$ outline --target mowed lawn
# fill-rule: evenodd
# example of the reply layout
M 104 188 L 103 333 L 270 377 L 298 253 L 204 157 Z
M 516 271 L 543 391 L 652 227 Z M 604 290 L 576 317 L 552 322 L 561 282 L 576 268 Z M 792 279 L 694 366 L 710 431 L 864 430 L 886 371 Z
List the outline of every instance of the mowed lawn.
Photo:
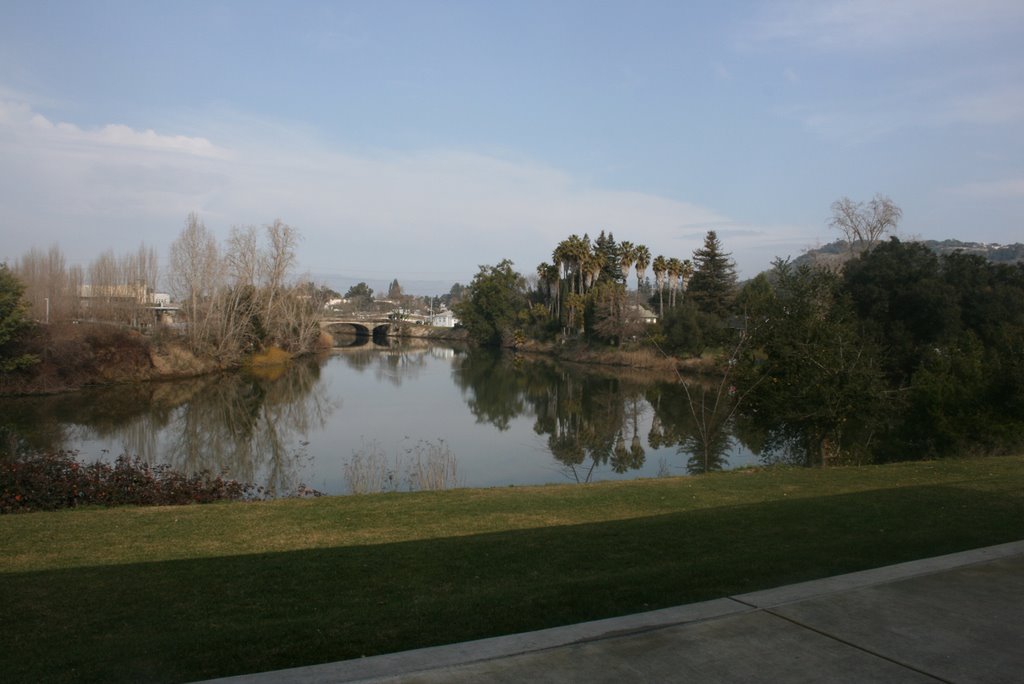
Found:
M 665 607 L 1024 538 L 1024 456 L 829 469 L 773 469 L 617 483 L 396 494 L 180 507 L 75 510 L 0 517 L 0 607 L 0 671 L 5 682 L 114 681 L 176 682 L 331 661 L 535 629 Z

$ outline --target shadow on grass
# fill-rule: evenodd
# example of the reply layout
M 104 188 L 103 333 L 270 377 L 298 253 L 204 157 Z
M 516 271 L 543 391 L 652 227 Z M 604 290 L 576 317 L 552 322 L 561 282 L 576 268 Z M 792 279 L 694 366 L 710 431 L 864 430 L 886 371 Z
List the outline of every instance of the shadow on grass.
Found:
M 703 510 L 638 519 L 382 545 L 11 574 L 0 580 L 0 601 L 6 612 L 0 632 L 0 667 L 6 681 L 183 681 L 318 663 L 517 632 L 676 605 L 1024 538 L 1024 497 L 949 486 L 915 487 Z

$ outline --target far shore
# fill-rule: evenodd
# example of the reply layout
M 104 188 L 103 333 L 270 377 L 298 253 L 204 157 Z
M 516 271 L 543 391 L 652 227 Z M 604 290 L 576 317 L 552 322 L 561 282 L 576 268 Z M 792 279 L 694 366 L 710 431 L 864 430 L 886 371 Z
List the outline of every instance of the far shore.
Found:
M 248 366 L 261 367 L 286 363 L 294 356 L 273 348 L 242 359 L 221 360 L 196 356 L 182 343 L 166 335 L 145 335 L 137 331 L 104 325 L 70 323 L 47 326 L 37 333 L 40 363 L 28 370 L 0 378 L 0 396 L 42 395 L 76 391 L 84 388 L 128 383 L 182 379 L 238 369 Z M 628 344 L 621 347 L 595 347 L 577 342 L 564 343 L 529 341 L 509 345 L 505 348 L 515 353 L 550 357 L 562 362 L 657 373 L 662 379 L 673 374 L 692 376 L 713 374 L 717 370 L 716 358 L 708 353 L 698 358 L 682 359 L 669 356 L 647 346 Z M 389 334 L 388 338 L 447 343 L 469 343 L 465 329 L 404 324 Z M 319 349 L 324 352 L 332 348 L 336 341 L 326 332 L 322 337 Z

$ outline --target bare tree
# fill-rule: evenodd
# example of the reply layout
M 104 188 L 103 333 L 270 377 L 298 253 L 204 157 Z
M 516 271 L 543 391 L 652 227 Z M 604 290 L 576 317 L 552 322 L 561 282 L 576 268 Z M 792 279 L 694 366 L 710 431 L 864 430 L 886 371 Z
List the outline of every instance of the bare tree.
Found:
M 224 257 L 228 272 L 235 285 L 248 286 L 256 286 L 262 277 L 262 268 L 258 232 L 255 226 L 240 227 L 234 226 L 231 231 Z
M 154 249 L 141 243 L 138 249 L 133 253 L 128 254 L 120 259 L 120 287 L 124 287 L 131 297 L 127 302 L 129 316 L 133 325 L 138 325 L 152 319 L 151 315 L 147 315 L 147 309 L 155 303 L 153 298 L 159 279 L 159 270 L 157 253 Z
M 263 286 L 265 299 L 264 310 L 264 320 L 268 322 L 268 328 L 272 330 L 270 323 L 278 318 L 275 305 L 280 305 L 288 277 L 296 261 L 295 249 L 299 239 L 298 231 L 278 219 L 267 227 L 267 234 L 269 249 L 264 259 L 264 281 Z M 283 331 L 273 330 L 276 335 Z
M 240 348 L 256 347 L 263 342 L 258 337 L 263 326 L 261 317 L 263 307 L 258 285 L 263 278 L 264 256 L 259 246 L 259 236 L 256 226 L 248 226 L 243 228 L 233 227 L 224 252 L 225 267 L 231 282 L 228 290 L 225 294 L 225 331 L 232 331 Z
M 221 283 L 222 266 L 216 241 L 195 212 L 189 214 L 181 234 L 171 247 L 170 278 L 173 292 L 182 304 L 186 318 L 189 343 L 196 351 L 210 342 L 217 307 L 215 299 Z
M 58 245 L 54 244 L 45 253 L 37 248 L 33 248 L 21 257 L 15 266 L 14 270 L 18 278 L 25 286 L 24 298 L 30 303 L 32 318 L 45 322 L 55 322 L 70 319 L 77 315 L 79 291 L 79 287 L 82 283 L 81 266 L 67 268 L 65 258 Z
M 151 303 L 151 295 L 156 291 L 159 280 L 159 262 L 156 250 L 141 243 L 136 252 L 126 255 L 123 259 L 122 276 L 125 282 L 135 286 L 142 285 L 145 289 L 145 304 Z
M 902 215 L 901 209 L 886 195 L 876 194 L 869 203 L 854 202 L 845 196 L 832 204 L 832 217 L 829 224 L 832 228 L 838 229 L 846 239 L 852 256 L 856 251 L 867 251 L 874 247 L 887 232 L 894 231 Z
M 120 266 L 113 250 L 108 249 L 89 263 L 87 270 L 87 284 L 83 291 L 83 300 L 86 316 L 94 320 L 129 322 L 130 316 L 127 312 L 127 300 L 131 295 L 128 287 L 123 284 Z
M 173 245 L 171 253 L 172 283 L 186 316 L 189 338 L 193 348 L 228 360 L 273 344 L 297 353 L 313 348 L 319 333 L 318 323 L 321 307 L 308 290 L 294 285 L 288 280 L 296 262 L 295 248 L 300 237 L 296 230 L 279 220 L 265 227 L 265 244 L 261 246 L 259 232 L 255 227 L 233 228 L 221 256 L 215 240 L 195 214 L 191 214 L 181 235 Z
M 320 335 L 319 323 L 322 313 L 324 300 L 322 289 L 318 292 L 313 288 L 298 285 L 289 288 L 280 294 L 276 308 L 276 317 L 274 323 L 278 333 L 278 343 L 288 351 L 299 353 L 311 350 L 315 347 Z

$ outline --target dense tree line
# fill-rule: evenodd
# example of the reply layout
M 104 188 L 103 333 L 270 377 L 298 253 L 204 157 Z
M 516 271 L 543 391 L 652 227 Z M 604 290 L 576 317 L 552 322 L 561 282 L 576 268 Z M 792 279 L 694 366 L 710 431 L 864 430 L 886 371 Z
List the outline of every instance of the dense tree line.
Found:
M 483 266 L 455 309 L 475 340 L 484 344 L 500 344 L 519 339 L 582 339 L 598 343 L 620 344 L 627 341 L 659 340 L 678 353 L 700 353 L 707 335 L 694 335 L 693 326 L 721 327 L 736 286 L 734 267 L 728 254 L 724 253 L 714 232 L 709 232 L 705 245 L 694 253 L 694 260 L 652 256 L 648 246 L 627 241 L 617 242 L 612 234 L 601 232 L 596 240 L 574 234 L 557 244 L 552 253 L 552 263 L 542 262 L 530 280 L 513 270 L 510 262 L 504 261 L 496 267 Z M 635 294 L 628 294 L 631 274 L 635 275 Z M 651 267 L 656 281 L 654 289 L 646 275 Z M 692 291 L 693 303 L 683 294 Z M 682 320 L 687 330 L 679 329 Z
M 815 462 L 895 460 L 977 452 L 997 453 L 1022 447 L 1024 440 L 1024 265 L 993 264 L 976 255 L 956 253 L 939 257 L 922 245 L 891 239 L 849 261 L 841 272 L 777 262 L 774 269 L 747 285 L 743 294 L 748 320 L 746 332 L 751 351 L 745 362 L 746 411 L 757 417 L 769 432 L 769 445 Z

